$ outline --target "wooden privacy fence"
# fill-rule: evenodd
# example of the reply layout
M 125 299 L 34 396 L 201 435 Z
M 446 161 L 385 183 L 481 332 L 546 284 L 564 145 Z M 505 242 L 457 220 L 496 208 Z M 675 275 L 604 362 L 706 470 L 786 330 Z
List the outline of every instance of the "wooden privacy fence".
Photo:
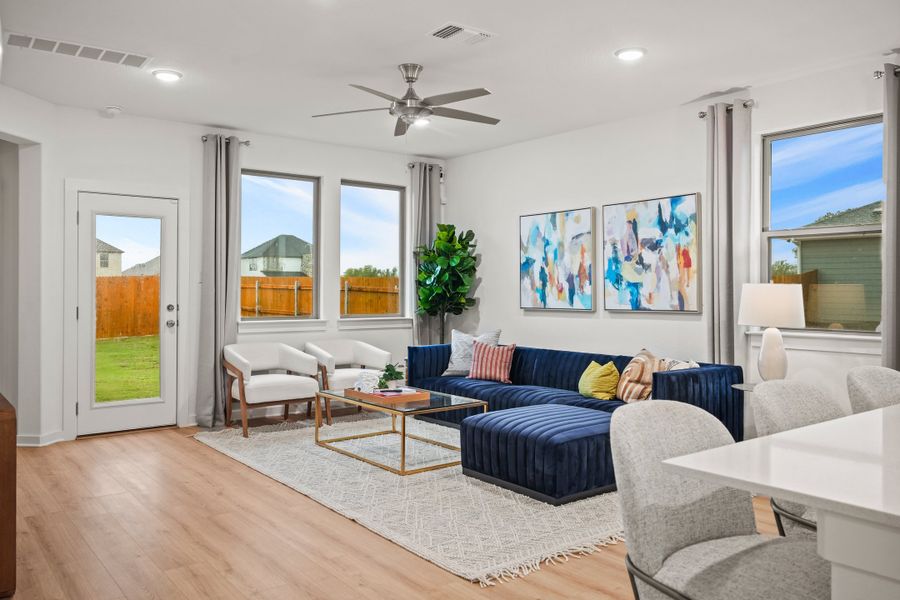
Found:
M 241 277 L 241 316 L 301 317 L 310 316 L 313 310 L 312 279 L 308 277 Z M 340 282 L 340 315 L 382 314 L 396 314 L 400 312 L 400 302 L 399 281 L 398 277 L 341 277 Z
M 96 278 L 96 335 L 97 339 L 108 338 L 155 335 L 159 333 L 159 300 L 160 288 L 159 275 L 151 276 L 116 276 Z M 300 317 L 312 315 L 312 279 L 308 277 L 241 277 L 241 316 Z M 395 277 L 349 277 L 340 279 L 340 315 L 396 314 L 400 312 L 399 278 Z
M 159 333 L 159 302 L 160 286 L 159 275 L 153 276 L 117 276 L 96 278 L 96 338 L 109 338 L 154 335 Z

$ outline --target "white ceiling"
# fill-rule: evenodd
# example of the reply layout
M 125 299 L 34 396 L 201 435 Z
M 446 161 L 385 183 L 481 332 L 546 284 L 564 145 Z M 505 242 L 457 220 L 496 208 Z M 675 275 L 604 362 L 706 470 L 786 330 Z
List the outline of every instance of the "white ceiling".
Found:
M 382 150 L 441 157 L 460 155 L 685 103 L 701 95 L 737 86 L 757 85 L 860 57 L 876 55 L 900 46 L 900 0 L 652 0 L 611 2 L 607 0 L 458 0 L 447 1 L 393 0 L 0 0 L 0 17 L 5 30 L 151 55 L 153 66 L 171 66 L 186 73 L 181 83 L 165 86 L 151 77 L 148 71 L 31 50 L 6 48 L 1 82 L 56 103 L 88 108 L 119 105 L 129 114 L 248 130 Z M 400 96 L 405 89 L 395 65 L 415 61 L 426 66 L 416 90 L 423 96 L 475 87 L 488 87 L 494 95 L 453 104 L 455 108 L 502 118 L 497 127 L 435 118 L 427 129 L 411 129 L 406 138 L 393 138 L 393 118 L 379 112 L 311 120 L 311 114 L 382 106 L 383 100 L 347 86 L 354 82 Z M 427 33 L 450 21 L 490 31 L 498 37 L 473 47 L 430 37 Z M 617 48 L 637 45 L 649 49 L 645 59 L 635 64 L 620 63 L 612 55 Z

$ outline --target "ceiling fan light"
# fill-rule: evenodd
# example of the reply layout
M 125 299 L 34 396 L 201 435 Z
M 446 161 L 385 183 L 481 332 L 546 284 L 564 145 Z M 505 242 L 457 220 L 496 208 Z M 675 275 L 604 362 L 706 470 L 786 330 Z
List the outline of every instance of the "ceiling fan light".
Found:
M 627 62 L 631 62 L 636 61 L 644 57 L 646 53 L 646 49 L 635 47 L 625 48 L 618 50 L 614 53 L 618 59 Z
M 430 124 L 430 120 L 429 118 L 421 117 L 421 118 L 416 118 L 413 124 L 418 127 L 424 127 L 429 125 Z

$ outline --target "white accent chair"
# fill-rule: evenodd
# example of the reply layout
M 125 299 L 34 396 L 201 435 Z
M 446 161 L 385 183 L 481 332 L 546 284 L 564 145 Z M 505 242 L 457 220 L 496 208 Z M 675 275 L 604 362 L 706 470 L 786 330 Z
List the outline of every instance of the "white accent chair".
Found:
M 248 438 L 248 409 L 253 408 L 284 405 L 284 419 L 288 419 L 290 404 L 307 402 L 307 417 L 319 389 L 316 377 L 318 370 L 317 359 L 284 343 L 241 343 L 226 345 L 223 350 L 223 365 L 226 376 L 226 393 L 225 418 L 227 426 L 232 426 L 232 405 L 236 399 L 240 401 L 243 436 Z M 326 412 L 329 424 L 331 424 L 330 407 L 326 400 Z M 284 371 L 284 373 L 270 373 L 270 371 Z
M 667 459 L 734 443 L 732 437 L 720 421 L 704 410 L 682 402 L 656 400 L 626 404 L 612 413 L 610 439 L 627 548 L 626 564 L 635 598 L 641 600 L 818 600 L 830 598 L 831 566 L 817 552 L 815 539 L 808 537 L 769 537 L 757 533 L 750 493 L 671 473 L 661 462 Z
M 313 356 L 318 360 L 322 383 L 322 389 L 340 390 L 353 387 L 362 372 L 366 370 L 379 371 L 392 362 L 392 357 L 391 353 L 361 341 L 348 339 L 329 339 L 306 343 L 305 350 L 308 354 Z
M 853 414 L 900 404 L 900 372 L 886 367 L 876 366 L 861 366 L 852 369 L 848 372 L 847 381 L 850 402 Z
M 847 412 L 841 403 L 829 395 L 826 390 L 817 385 L 793 380 L 772 380 L 759 383 L 754 389 L 752 407 L 758 436 L 765 436 L 846 416 Z M 780 535 L 802 534 L 817 530 L 816 510 L 799 503 L 770 498 L 770 502 Z

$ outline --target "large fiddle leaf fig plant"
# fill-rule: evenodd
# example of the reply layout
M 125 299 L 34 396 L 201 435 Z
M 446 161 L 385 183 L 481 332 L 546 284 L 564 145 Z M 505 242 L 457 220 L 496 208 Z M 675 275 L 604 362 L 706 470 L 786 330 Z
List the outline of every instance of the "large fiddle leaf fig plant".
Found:
M 448 314 L 458 315 L 475 304 L 475 299 L 469 296 L 475 280 L 476 268 L 474 233 L 470 230 L 457 234 L 455 226 L 447 224 L 438 224 L 435 240 L 430 246 L 419 246 L 416 251 L 418 263 L 417 278 L 417 314 L 439 318 L 441 344 L 445 342 L 446 318 Z

